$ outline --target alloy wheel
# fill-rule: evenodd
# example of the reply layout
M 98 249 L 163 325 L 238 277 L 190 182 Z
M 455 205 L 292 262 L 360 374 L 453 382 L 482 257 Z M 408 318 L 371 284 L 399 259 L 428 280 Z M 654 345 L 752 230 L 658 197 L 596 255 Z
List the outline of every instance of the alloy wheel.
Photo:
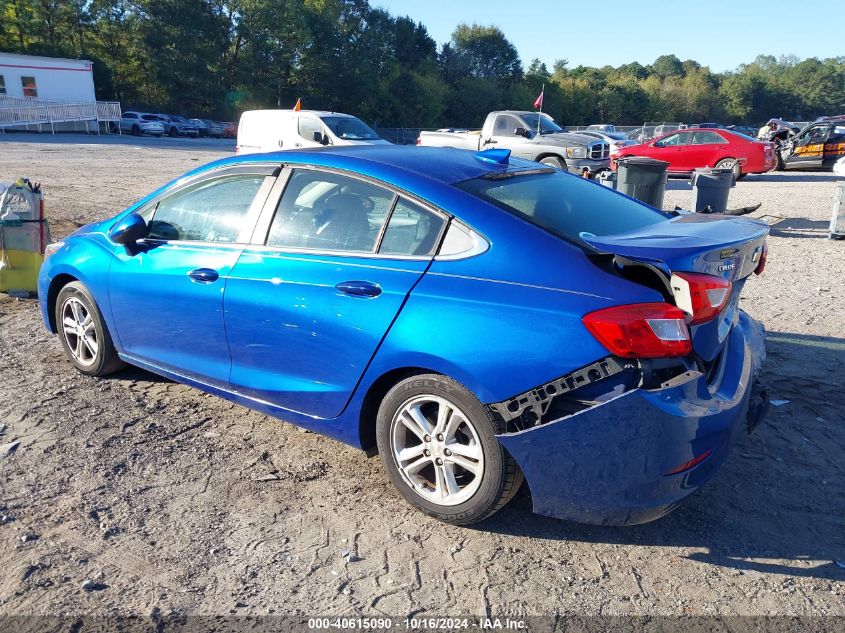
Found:
M 455 404 L 440 396 L 424 395 L 409 399 L 398 410 L 391 423 L 390 434 L 393 458 L 406 484 L 419 496 L 433 503 L 444 506 L 453 506 L 463 503 L 472 497 L 480 486 L 484 469 L 484 456 L 479 436 L 471 421 Z
M 99 346 L 94 319 L 88 307 L 76 297 L 69 297 L 62 306 L 62 328 L 67 348 L 77 362 L 84 366 L 91 366 L 96 362 Z

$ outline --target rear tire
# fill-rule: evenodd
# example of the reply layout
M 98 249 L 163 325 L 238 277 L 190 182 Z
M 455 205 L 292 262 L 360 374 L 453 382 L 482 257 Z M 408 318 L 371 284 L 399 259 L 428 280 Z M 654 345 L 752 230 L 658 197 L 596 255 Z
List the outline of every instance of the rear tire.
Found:
M 376 432 L 379 451 L 390 481 L 410 505 L 439 520 L 457 525 L 466 525 L 478 522 L 492 515 L 507 504 L 522 484 L 523 476 L 516 463 L 494 436 L 504 430 L 504 425 L 465 388 L 452 379 L 437 374 L 423 374 L 404 379 L 389 391 L 379 407 Z
M 561 158 L 554 156 L 549 156 L 542 158 L 539 162 L 542 164 L 551 166 L 566 171 L 566 166 L 565 162 Z
M 123 368 L 125 364 L 118 356 L 111 337 L 101 313 L 91 294 L 82 283 L 75 281 L 67 284 L 60 291 L 57 297 L 55 309 L 55 320 L 60 341 L 67 357 L 78 371 L 88 376 L 105 376 Z
M 178 132 L 176 128 L 175 127 L 171 127 L 169 131 L 169 135 L 171 138 L 175 138 L 178 134 Z
M 739 161 L 733 158 L 724 158 L 718 162 L 715 166 L 715 168 L 722 169 L 732 169 L 734 178 L 736 180 L 740 180 L 743 176 L 741 168 Z
M 135 136 L 140 136 L 140 129 L 138 125 L 133 125 L 131 131 L 132 135 Z

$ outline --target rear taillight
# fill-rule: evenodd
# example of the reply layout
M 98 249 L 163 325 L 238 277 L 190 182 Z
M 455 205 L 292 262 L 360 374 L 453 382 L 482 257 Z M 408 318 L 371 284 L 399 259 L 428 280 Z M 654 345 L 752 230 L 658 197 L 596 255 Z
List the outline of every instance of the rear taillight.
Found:
M 645 303 L 616 306 L 592 312 L 583 317 L 584 324 L 602 345 L 615 355 L 628 358 L 656 358 L 686 356 L 693 350 L 683 310 L 665 303 Z
M 757 266 L 754 272 L 756 275 L 760 275 L 764 270 L 766 265 L 768 252 L 768 245 L 764 242 Z
M 690 316 L 689 325 L 695 325 L 709 321 L 717 316 L 723 309 L 730 295 L 731 287 L 731 282 L 720 277 L 698 273 L 684 273 L 673 273 L 670 281 L 676 305 Z
M 239 145 L 236 145 L 235 152 L 236 155 L 239 155 L 240 151 L 240 149 Z
M 421 139 L 419 136 L 416 140 L 416 145 L 419 146 L 421 145 Z

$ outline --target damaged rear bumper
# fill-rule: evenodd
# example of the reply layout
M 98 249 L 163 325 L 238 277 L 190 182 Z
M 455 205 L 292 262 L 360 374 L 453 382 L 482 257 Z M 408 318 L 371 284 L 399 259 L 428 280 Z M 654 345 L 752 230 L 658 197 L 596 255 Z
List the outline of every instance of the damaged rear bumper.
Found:
M 718 377 L 709 379 L 699 372 L 686 372 L 655 390 L 634 389 L 589 409 L 522 431 L 499 435 L 498 439 L 519 464 L 530 487 L 535 513 L 586 523 L 610 525 L 630 525 L 648 522 L 664 516 L 713 476 L 727 456 L 738 432 L 757 424 L 766 410 L 767 397 L 755 379 L 765 356 L 762 326 L 741 311 L 728 339 Z

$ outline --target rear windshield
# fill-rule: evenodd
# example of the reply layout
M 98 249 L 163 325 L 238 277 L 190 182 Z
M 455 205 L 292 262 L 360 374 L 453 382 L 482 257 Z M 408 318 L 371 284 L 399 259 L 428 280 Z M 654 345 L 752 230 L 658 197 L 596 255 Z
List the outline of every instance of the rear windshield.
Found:
M 537 173 L 492 179 L 478 178 L 458 183 L 456 186 L 480 198 L 529 221 L 567 240 L 580 243 L 582 234 L 602 236 L 627 232 L 667 220 L 667 215 L 598 184 L 560 171 Z

